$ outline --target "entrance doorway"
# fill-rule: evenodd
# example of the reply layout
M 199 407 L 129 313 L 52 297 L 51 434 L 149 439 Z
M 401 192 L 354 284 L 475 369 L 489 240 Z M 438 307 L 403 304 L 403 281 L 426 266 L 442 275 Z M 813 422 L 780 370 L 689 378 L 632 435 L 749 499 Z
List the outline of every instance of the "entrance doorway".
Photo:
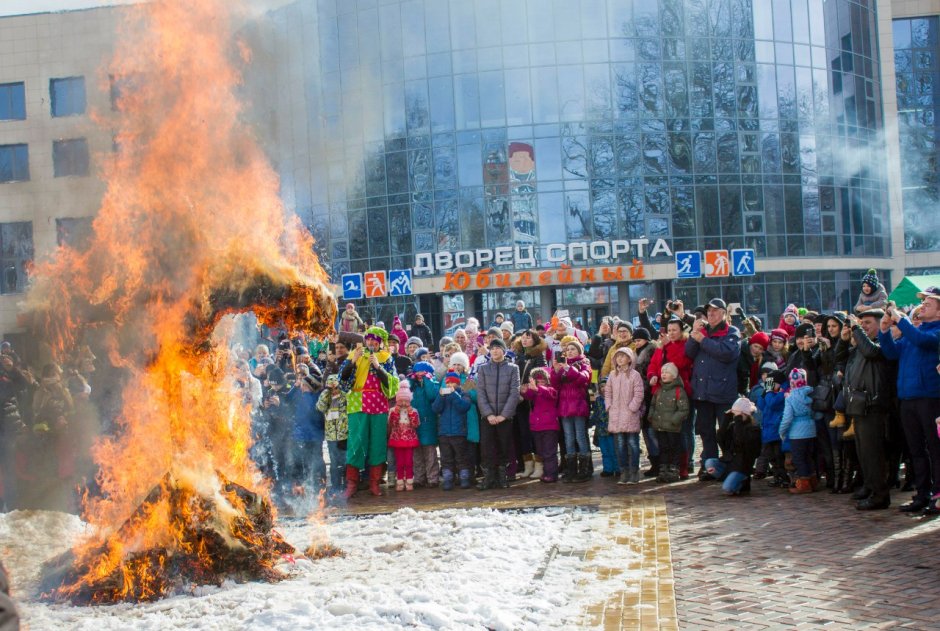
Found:
M 556 302 L 558 310 L 567 310 L 573 323 L 579 322 L 581 328 L 591 335 L 595 334 L 602 319 L 610 316 L 618 301 L 618 287 L 612 286 L 602 286 L 556 289 Z

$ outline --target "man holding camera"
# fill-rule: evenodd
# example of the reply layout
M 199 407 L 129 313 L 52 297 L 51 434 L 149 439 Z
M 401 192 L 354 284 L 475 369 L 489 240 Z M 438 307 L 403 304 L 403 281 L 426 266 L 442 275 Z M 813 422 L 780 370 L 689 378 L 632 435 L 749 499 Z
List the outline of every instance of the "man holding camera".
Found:
M 727 318 L 727 304 L 721 298 L 714 298 L 706 304 L 706 319 L 695 321 L 685 348 L 686 355 L 693 361 L 692 378 L 693 403 L 696 411 L 695 430 L 702 440 L 703 446 L 700 462 L 699 481 L 707 481 L 714 478 L 703 468 L 705 460 L 719 457 L 716 433 L 717 423 L 726 410 L 730 409 L 737 397 L 737 368 L 740 352 L 740 334 L 737 328 L 729 324 Z
M 936 515 L 940 511 L 935 498 L 940 492 L 940 439 L 937 432 L 936 420 L 940 415 L 940 376 L 936 369 L 940 339 L 940 287 L 930 287 L 917 295 L 922 301 L 918 313 L 921 323 L 919 327 L 890 304 L 880 323 L 879 341 L 886 357 L 899 360 L 897 387 L 903 428 L 910 452 L 914 471 L 915 495 L 912 502 L 901 507 L 904 512 L 923 512 Z M 897 340 L 891 333 L 893 328 L 901 333 Z

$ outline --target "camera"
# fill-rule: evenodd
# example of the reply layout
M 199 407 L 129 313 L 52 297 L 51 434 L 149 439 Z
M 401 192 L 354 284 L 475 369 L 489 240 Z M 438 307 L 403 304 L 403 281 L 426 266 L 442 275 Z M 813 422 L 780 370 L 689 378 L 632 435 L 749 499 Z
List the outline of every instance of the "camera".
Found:
M 669 311 L 673 311 L 677 310 L 678 306 L 675 300 L 669 300 L 666 305 L 666 306 Z
M 278 350 L 287 351 L 291 350 L 291 344 L 289 340 L 283 340 L 279 342 L 278 346 Z

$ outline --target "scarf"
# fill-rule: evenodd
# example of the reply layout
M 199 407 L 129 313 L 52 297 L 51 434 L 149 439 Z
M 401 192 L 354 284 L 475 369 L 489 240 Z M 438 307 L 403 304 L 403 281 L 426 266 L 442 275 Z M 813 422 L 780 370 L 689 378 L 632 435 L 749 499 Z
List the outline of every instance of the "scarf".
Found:
M 368 354 L 364 354 L 358 361 L 356 365 L 356 376 L 354 390 L 361 392 L 368 376 L 371 363 L 370 358 Z M 376 353 L 379 363 L 383 365 L 387 362 L 390 357 L 389 351 L 385 350 L 381 350 Z

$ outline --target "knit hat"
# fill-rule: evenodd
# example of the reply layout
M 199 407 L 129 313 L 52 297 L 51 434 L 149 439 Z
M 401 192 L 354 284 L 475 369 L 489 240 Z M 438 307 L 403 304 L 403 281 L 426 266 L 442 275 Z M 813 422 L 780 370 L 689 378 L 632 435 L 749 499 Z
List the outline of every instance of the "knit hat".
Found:
M 403 378 L 399 383 L 399 387 L 396 393 L 395 398 L 396 403 L 400 403 L 405 402 L 409 403 L 412 401 L 413 395 L 411 391 L 409 382 Z
M 797 310 L 798 317 L 802 319 L 809 311 L 804 307 L 799 307 Z
M 524 309 L 525 308 L 525 304 L 523 300 L 517 300 L 516 305 L 516 309 L 520 308 L 520 307 Z
M 355 307 L 353 303 L 347 303 L 345 306 L 346 309 L 353 308 L 351 309 L 355 309 Z
M 633 338 L 637 340 L 642 340 L 651 341 L 652 339 L 650 332 L 646 328 L 642 327 L 638 327 L 633 333 Z
M 579 355 L 583 355 L 583 345 L 577 339 L 572 336 L 566 336 L 562 341 L 562 347 L 575 346 L 578 350 Z
M 766 351 L 770 344 L 770 337 L 766 333 L 762 332 L 757 332 L 749 338 L 748 343 L 751 344 L 758 344 Z
M 414 344 L 418 346 L 418 347 L 422 347 L 423 346 L 423 342 L 420 337 L 415 336 L 411 336 L 413 337 L 409 337 L 406 341 L 406 346 L 409 345 Z
M 511 336 L 514 332 L 514 326 L 512 322 L 506 319 L 500 326 L 500 330 L 504 331 L 508 331 Z
M 431 375 L 434 375 L 435 371 L 434 366 L 428 362 L 423 361 L 419 361 L 413 365 L 410 372 L 411 374 L 424 373 Z
M 502 337 L 497 337 L 488 344 L 488 348 L 499 347 L 506 351 L 506 346 L 505 342 L 500 338 Z
M 397 327 L 401 327 L 401 321 L 398 315 L 394 315 L 393 320 L 393 328 L 397 326 Z
M 491 327 L 486 331 L 486 335 L 491 335 L 495 337 L 502 337 L 501 327 Z
M 749 399 L 745 397 L 741 397 L 736 399 L 731 408 L 725 412 L 735 415 L 752 415 L 756 409 L 755 404 Z
M 419 361 L 430 353 L 428 348 L 422 346 L 415 351 L 414 357 L 415 361 Z
M 461 382 L 460 374 L 450 371 L 446 373 L 444 380 L 445 385 L 460 386 Z
M 415 321 L 419 320 L 423 321 L 424 320 L 424 316 L 420 313 L 417 313 L 414 317 Z
M 783 316 L 792 315 L 795 319 L 799 320 L 799 312 L 797 308 L 794 304 L 789 304 L 783 312 Z
M 761 365 L 760 370 L 761 373 L 772 373 L 778 370 L 778 367 L 776 363 L 771 361 L 768 361 Z
M 494 322 L 496 319 L 503 318 L 505 321 L 505 315 L 501 312 L 497 312 L 494 317 Z
M 536 367 L 531 370 L 529 374 L 531 378 L 541 378 L 547 381 L 551 379 L 548 370 L 543 367 Z
M 803 387 L 807 385 L 807 374 L 805 370 L 800 368 L 794 368 L 789 374 L 789 378 L 791 389 Z
M 448 344 L 452 343 L 456 340 L 451 336 L 444 336 L 440 338 L 438 346 L 442 348 Z
M 470 367 L 469 359 L 466 353 L 461 352 L 457 352 L 452 354 L 450 358 L 448 367 L 452 368 L 457 365 L 462 366 L 468 372 Z
M 862 278 L 862 284 L 866 284 L 870 286 L 873 290 L 877 290 L 880 283 L 877 274 L 876 270 L 872 268 L 868 270 Z
M 771 331 L 770 340 L 779 339 L 785 342 L 788 340 L 789 336 L 785 330 L 778 328 L 776 328 Z
M 671 375 L 674 381 L 679 375 L 679 370 L 676 364 L 669 362 L 664 364 L 661 368 L 661 372 L 665 372 Z

